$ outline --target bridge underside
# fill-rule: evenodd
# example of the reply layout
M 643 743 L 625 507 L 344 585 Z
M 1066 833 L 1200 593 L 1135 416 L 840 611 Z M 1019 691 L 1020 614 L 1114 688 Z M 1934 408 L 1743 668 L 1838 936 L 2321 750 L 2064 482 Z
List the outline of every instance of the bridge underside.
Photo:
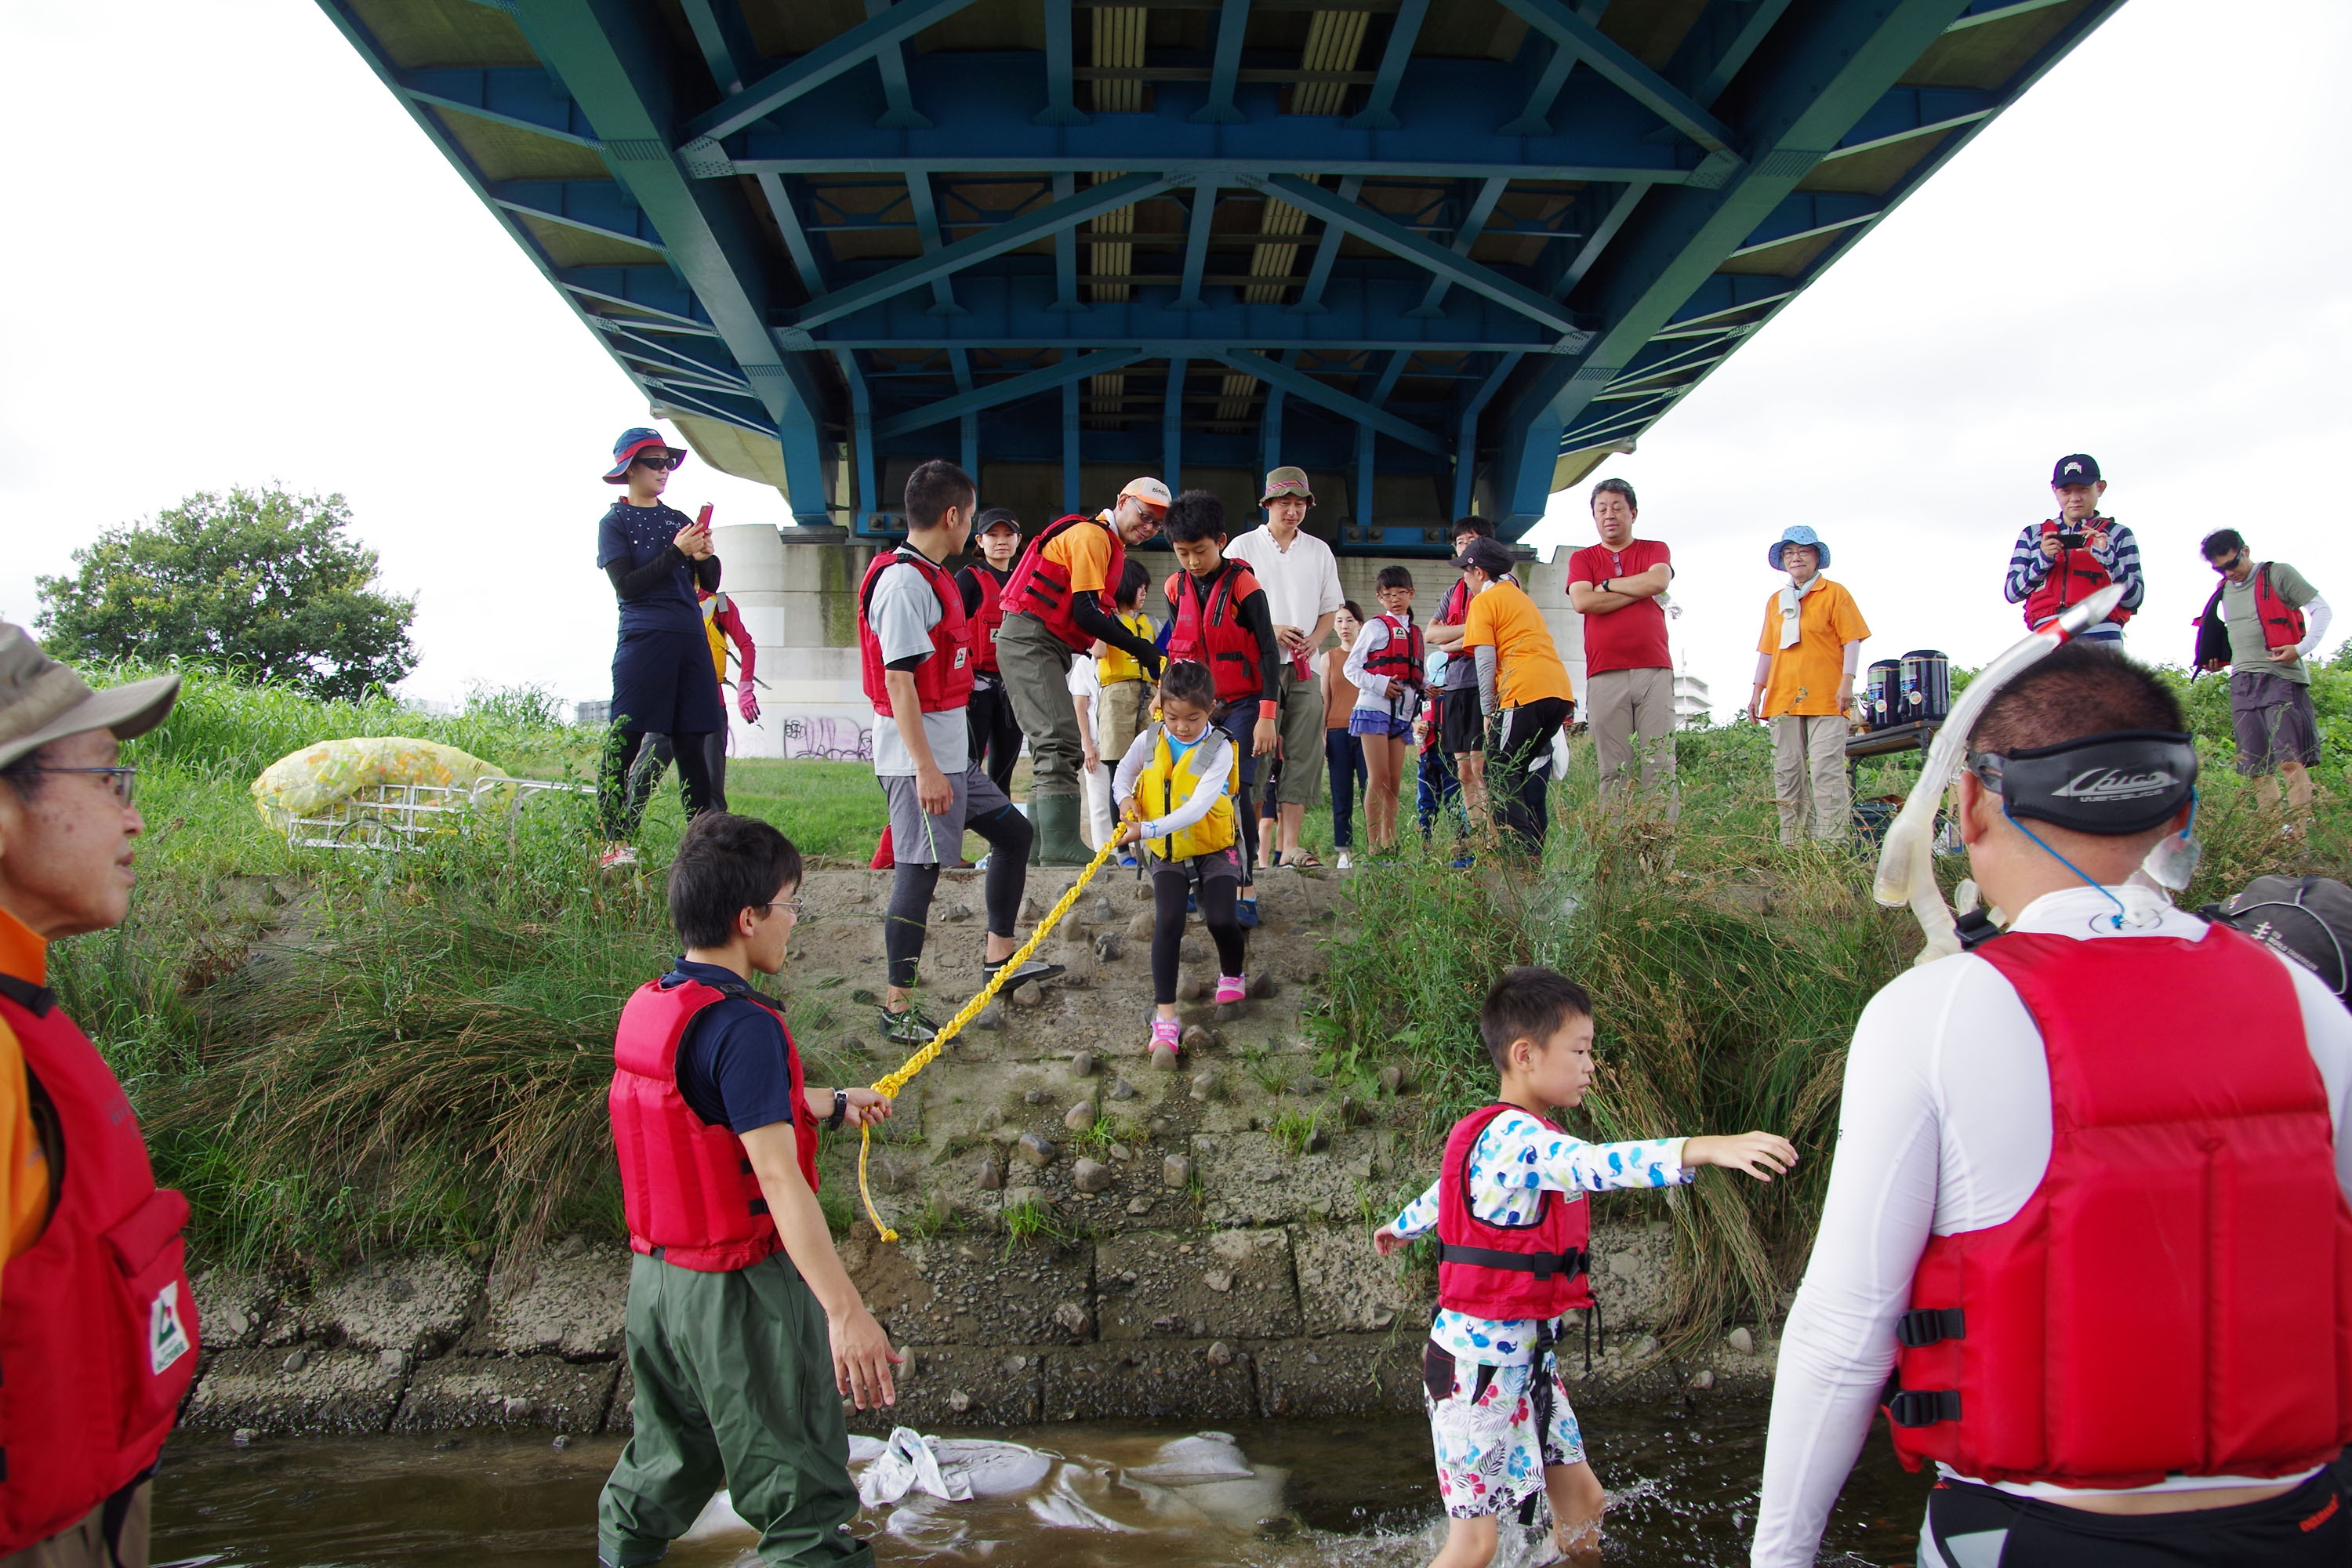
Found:
M 320 0 L 324 8 L 653 405 L 716 467 L 778 485 L 799 527 L 889 535 L 903 473 L 927 457 L 956 457 L 1031 526 L 1143 472 L 1215 489 L 1246 518 L 1263 468 L 1295 462 L 1316 476 L 1318 529 L 1351 554 L 1435 553 L 1450 518 L 1475 508 L 1523 532 L 1556 490 L 1633 442 L 2122 0 Z

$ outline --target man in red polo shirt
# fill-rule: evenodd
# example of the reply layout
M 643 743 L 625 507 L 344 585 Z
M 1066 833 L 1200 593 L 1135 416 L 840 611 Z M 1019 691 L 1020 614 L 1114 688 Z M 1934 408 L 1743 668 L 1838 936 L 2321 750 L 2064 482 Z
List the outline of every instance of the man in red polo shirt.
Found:
M 1673 669 L 1662 597 L 1674 577 L 1669 548 L 1663 542 L 1633 537 L 1638 506 L 1632 485 L 1613 477 L 1598 482 L 1590 496 L 1600 542 L 1575 552 L 1570 560 L 1568 588 L 1570 604 L 1582 618 L 1586 664 L 1583 689 L 1586 714 L 1597 752 L 1600 793 L 1604 801 L 1622 792 L 1638 747 L 1642 791 L 1664 790 L 1668 821 L 1678 814 L 1675 771 Z

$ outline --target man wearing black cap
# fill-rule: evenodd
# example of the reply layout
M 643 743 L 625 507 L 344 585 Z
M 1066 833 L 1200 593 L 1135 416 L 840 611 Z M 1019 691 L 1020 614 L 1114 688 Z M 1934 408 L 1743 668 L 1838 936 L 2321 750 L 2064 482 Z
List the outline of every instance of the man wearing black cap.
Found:
M 2004 922 L 1976 927 L 1971 950 L 1906 970 L 1863 1010 L 1846 1056 L 1833 1168 L 1811 1257 L 1780 1345 L 1752 1566 L 1810 1568 L 1839 1489 L 1883 1406 L 1904 1463 L 1934 1465 L 1918 1568 L 2157 1568 L 2178 1563 L 2344 1564 L 2352 1530 L 2331 1465 L 2352 1431 L 2352 1388 L 2342 1347 L 2352 1342 L 2352 1171 L 2337 1131 L 2352 1114 L 2352 1018 L 2320 977 L 2239 933 L 2178 909 L 2151 878 L 2185 880 L 2198 762 L 2178 699 L 2161 679 L 2105 647 L 2063 646 L 1996 692 L 1974 723 L 1952 814 L 1982 897 Z
M 2008 601 L 2023 605 L 2028 628 L 2038 629 L 2110 583 L 2122 584 L 2125 595 L 2105 622 L 2079 635 L 2078 640 L 2120 641 L 2123 625 L 2140 605 L 2145 595 L 2138 549 L 2130 530 L 2097 510 L 2107 486 L 2094 458 L 2078 452 L 2061 458 L 2053 468 L 2051 489 L 2060 515 L 2023 529 L 2014 546 L 2004 588 Z

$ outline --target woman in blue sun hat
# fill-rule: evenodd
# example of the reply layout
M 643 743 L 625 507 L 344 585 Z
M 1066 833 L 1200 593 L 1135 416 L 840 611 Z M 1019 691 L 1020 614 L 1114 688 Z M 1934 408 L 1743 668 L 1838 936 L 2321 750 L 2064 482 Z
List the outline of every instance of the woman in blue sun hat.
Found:
M 696 590 L 718 588 L 721 567 L 711 544 L 708 507 L 693 520 L 662 501 L 671 474 L 688 455 L 649 427 L 631 427 L 615 441 L 605 483 L 627 487 L 600 521 L 597 563 L 607 574 L 619 599 L 619 634 L 613 667 L 612 726 L 600 769 L 598 799 L 606 845 L 601 861 L 606 868 L 635 864 L 634 837 L 645 802 L 630 800 L 629 771 L 648 732 L 671 736 L 688 817 L 707 809 L 713 798 L 705 739 L 726 726 L 723 700 L 712 665 Z
M 1767 563 L 1788 578 L 1768 601 L 1748 713 L 1771 726 L 1780 842 L 1792 847 L 1809 836 L 1818 842 L 1836 842 L 1846 836 L 1852 807 L 1843 747 L 1851 731 L 1852 694 L 1861 645 L 1871 633 L 1849 591 L 1822 574 L 1832 555 L 1828 545 L 1811 527 L 1796 524 L 1768 548 Z

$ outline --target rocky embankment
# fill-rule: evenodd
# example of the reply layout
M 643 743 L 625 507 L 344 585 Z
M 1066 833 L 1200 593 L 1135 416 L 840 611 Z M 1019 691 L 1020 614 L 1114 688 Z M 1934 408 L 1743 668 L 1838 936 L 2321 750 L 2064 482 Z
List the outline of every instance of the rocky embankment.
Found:
M 856 1419 L 856 1429 L 1008 1426 L 1062 1419 L 1228 1420 L 1419 1408 L 1419 1353 L 1432 1283 L 1374 1257 L 1369 1229 L 1432 1174 L 1411 1077 L 1391 1069 L 1372 1090 L 1349 1093 L 1316 1078 L 1317 1047 L 1301 1026 L 1344 884 L 1335 876 L 1280 875 L 1261 891 L 1265 922 L 1252 937 L 1253 1000 L 1229 1009 L 1187 1001 L 1186 1059 L 1177 1070 L 1153 1070 L 1141 1050 L 1150 994 L 1148 892 L 1128 873 L 1105 873 L 1044 950 L 1069 973 L 998 1005 L 909 1086 L 871 1164 L 878 1200 L 904 1239 L 883 1244 L 861 1219 L 841 1245 L 866 1300 L 908 1354 L 898 1410 Z M 629 1258 L 611 1243 L 568 1237 L 528 1256 L 406 1258 L 310 1280 L 206 1271 L 196 1281 L 206 1356 L 184 1416 L 195 1427 L 262 1431 L 628 1430 L 631 1383 L 619 1357 Z M 803 891 L 813 914 L 794 941 L 792 1012 L 814 1079 L 871 1079 L 898 1062 L 876 1046 L 859 987 L 878 984 L 887 873 L 819 869 Z M 1737 1330 L 1705 1363 L 1668 1363 L 1646 1331 L 1664 1307 L 1670 1235 L 1654 1195 L 1599 1199 L 1596 1283 L 1610 1331 L 1594 1353 L 1591 1376 L 1611 1384 L 1753 1383 L 1769 1373 L 1770 1347 Z M 980 984 L 977 874 L 943 877 L 926 968 L 940 1016 Z M 1187 995 L 1213 970 L 1204 936 L 1187 937 Z M 855 1187 L 854 1138 L 828 1150 L 827 1181 Z M 1032 918 L 1070 884 L 1065 871 L 1033 879 Z

